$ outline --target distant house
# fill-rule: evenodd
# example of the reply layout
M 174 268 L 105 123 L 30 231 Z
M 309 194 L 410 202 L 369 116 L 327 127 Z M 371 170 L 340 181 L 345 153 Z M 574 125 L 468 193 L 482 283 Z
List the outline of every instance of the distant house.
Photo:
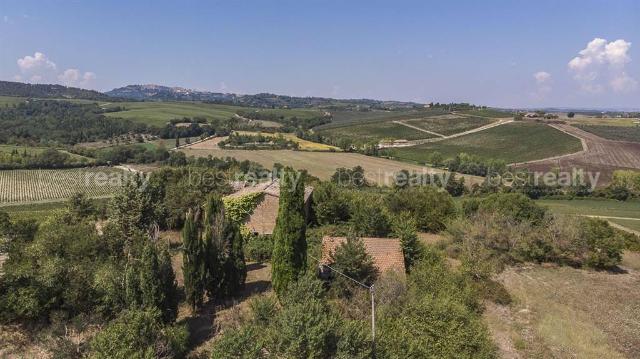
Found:
M 251 215 L 245 220 L 244 224 L 252 233 L 266 235 L 271 235 L 275 227 L 279 206 L 280 189 L 279 180 L 263 182 L 252 186 L 244 187 L 227 197 L 233 198 L 237 198 L 256 193 L 264 193 L 264 197 L 253 211 Z M 313 191 L 312 187 L 306 185 L 304 196 L 306 216 L 309 217 L 311 206 L 310 198 Z
M 538 116 L 538 114 L 534 112 L 527 112 L 529 113 L 525 113 L 524 116 L 526 118 L 537 118 Z
M 391 271 L 396 273 L 404 278 L 405 276 L 405 268 L 404 257 L 401 245 L 400 240 L 396 238 L 380 238 L 364 237 L 360 238 L 363 242 L 367 253 L 372 257 L 374 264 L 377 268 L 380 274 Z M 322 248 L 320 264 L 320 268 L 321 276 L 327 277 L 331 270 L 327 267 L 331 262 L 331 255 L 342 243 L 346 242 L 347 237 L 338 237 L 324 236 L 322 242 Z

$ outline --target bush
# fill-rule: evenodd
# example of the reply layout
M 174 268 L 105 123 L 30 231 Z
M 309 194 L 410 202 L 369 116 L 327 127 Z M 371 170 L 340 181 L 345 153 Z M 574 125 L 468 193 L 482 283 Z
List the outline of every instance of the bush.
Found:
M 248 260 L 257 262 L 262 263 L 270 260 L 272 255 L 273 249 L 273 239 L 269 236 L 251 235 L 244 244 L 244 248 L 245 256 Z
M 252 303 L 253 318 L 236 329 L 225 332 L 213 347 L 211 358 L 256 358 L 265 357 L 265 353 L 272 357 L 293 358 L 368 358 L 370 353 L 370 342 L 364 326 L 345 321 L 325 302 L 322 282 L 309 276 L 305 276 L 290 284 L 280 299 L 283 306 L 277 307 L 267 299 L 260 299 Z
M 349 213 L 348 200 L 344 192 L 339 189 L 336 185 L 330 182 L 322 182 L 320 185 L 316 186 L 313 192 L 313 207 L 316 220 L 319 225 L 334 224 L 346 221 L 349 219 Z
M 384 306 L 380 307 L 378 351 L 377 357 L 382 358 L 494 358 L 496 354 L 488 332 L 479 313 L 479 297 L 468 280 L 459 274 L 449 271 L 443 257 L 430 247 L 425 249 L 424 257 L 417 263 L 409 276 L 409 291 L 406 301 L 400 306 Z
M 480 212 L 472 217 L 455 222 L 448 229 L 448 233 L 452 240 L 452 244 L 463 262 L 463 271 L 477 279 L 488 280 L 492 274 L 501 271 L 504 265 L 528 261 L 543 262 L 551 262 L 597 268 L 610 268 L 620 263 L 622 250 L 625 246 L 625 237 L 611 228 L 607 222 L 597 219 L 577 217 L 560 217 L 547 219 L 544 226 L 537 226 L 527 222 L 520 222 L 505 216 Z
M 133 310 L 124 312 L 94 337 L 90 344 L 89 358 L 120 358 L 124 359 L 133 358 L 143 358 L 174 357 L 179 356 L 186 350 L 188 337 L 186 327 L 162 327 L 162 314 L 156 310 Z
M 544 218 L 546 213 L 546 209 L 538 205 L 532 200 L 523 194 L 517 193 L 496 193 L 480 198 L 473 198 L 465 200 L 462 205 L 463 212 L 466 216 L 470 216 L 477 212 L 495 213 L 504 216 L 511 217 L 519 222 L 528 221 L 536 224 L 540 224 Z
M 396 191 L 388 196 L 386 200 L 387 207 L 391 213 L 396 214 L 403 212 L 408 212 L 414 218 L 419 229 L 424 231 L 437 232 L 445 229 L 446 224 L 449 220 L 453 219 L 456 213 L 455 205 L 452 198 L 448 193 L 439 191 L 432 187 L 412 187 L 410 188 Z
M 350 222 L 358 236 L 385 237 L 390 233 L 390 219 L 388 214 L 384 207 L 384 204 L 379 195 L 371 193 L 355 192 L 350 203 L 351 218 Z
M 347 237 L 347 240 L 338 246 L 330 255 L 330 266 L 341 273 L 366 285 L 372 285 L 379 273 L 375 266 L 372 258 L 367 252 L 362 240 L 355 237 Z M 353 286 L 359 286 L 348 279 L 336 273 L 332 272 L 332 287 L 339 296 L 351 296 Z

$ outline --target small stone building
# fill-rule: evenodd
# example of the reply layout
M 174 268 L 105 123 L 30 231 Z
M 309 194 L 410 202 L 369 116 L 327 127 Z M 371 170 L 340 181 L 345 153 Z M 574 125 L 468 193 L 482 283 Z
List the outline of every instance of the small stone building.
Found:
M 260 192 L 264 193 L 264 197 L 245 221 L 245 225 L 253 234 L 271 235 L 275 227 L 279 206 L 280 189 L 279 180 L 275 180 L 259 183 L 255 185 L 242 188 L 227 197 L 241 197 Z M 304 195 L 305 207 L 307 218 L 309 218 L 311 211 L 311 195 L 314 187 L 306 186 Z

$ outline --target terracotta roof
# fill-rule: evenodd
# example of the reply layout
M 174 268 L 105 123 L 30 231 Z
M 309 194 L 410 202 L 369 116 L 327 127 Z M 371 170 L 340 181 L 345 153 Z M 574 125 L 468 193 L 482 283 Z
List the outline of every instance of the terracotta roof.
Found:
M 278 179 L 273 181 L 262 182 L 252 186 L 245 187 L 227 197 L 241 197 L 253 193 L 262 192 L 265 194 L 263 199 L 257 206 L 249 217 L 244 223 L 251 232 L 268 235 L 272 234 L 275 227 L 279 206 L 279 202 L 280 188 Z M 305 204 L 309 199 L 313 191 L 313 187 L 305 186 Z
M 405 273 L 404 258 L 400 240 L 396 238 L 381 238 L 361 237 L 367 252 L 372 258 L 380 273 L 383 273 L 390 270 L 396 272 L 404 277 Z M 322 254 L 320 264 L 329 264 L 331 259 L 331 253 L 337 249 L 348 238 L 344 237 L 336 237 L 324 236 L 322 242 Z

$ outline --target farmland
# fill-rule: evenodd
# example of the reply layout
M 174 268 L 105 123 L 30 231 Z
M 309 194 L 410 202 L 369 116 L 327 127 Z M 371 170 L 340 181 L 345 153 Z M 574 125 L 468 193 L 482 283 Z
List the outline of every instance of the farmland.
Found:
M 402 122 L 430 131 L 447 136 L 466 131 L 486 125 L 492 122 L 492 120 L 482 117 L 462 117 L 454 115 L 446 115 L 442 116 L 436 116 L 427 118 L 407 120 Z
M 431 134 L 413 129 L 394 122 L 374 122 L 365 124 L 340 127 L 336 127 L 318 132 L 324 136 L 335 138 L 346 138 L 352 141 L 373 141 L 377 142 L 381 140 L 389 139 L 393 140 L 397 139 L 416 140 L 437 137 Z
M 285 139 L 293 141 L 299 145 L 299 150 L 306 151 L 340 151 L 340 149 L 336 147 L 324 144 L 313 142 L 299 138 L 293 134 L 289 133 L 265 133 L 259 132 L 239 131 L 235 132 L 242 135 L 259 135 L 271 137 L 279 136 L 283 136 Z
M 640 126 L 616 126 L 594 125 L 579 125 L 575 126 L 583 130 L 596 135 L 603 138 L 616 141 L 623 141 L 640 142 Z
M 111 112 L 104 114 L 109 117 L 115 117 L 129 119 L 149 125 L 160 127 L 165 125 L 169 120 L 178 118 L 189 117 L 202 117 L 207 119 L 226 120 L 231 118 L 239 111 L 250 111 L 255 109 L 244 107 L 228 105 L 211 104 L 195 102 L 122 102 L 109 104 L 105 108 L 120 106 L 126 109 L 123 111 Z M 289 110 L 283 109 L 267 109 L 259 111 L 290 117 L 306 118 L 308 117 L 321 116 L 322 112 L 314 110 L 296 109 Z
M 332 111 L 332 122 L 328 124 L 322 125 L 317 127 L 318 130 L 322 130 L 326 129 L 371 123 L 388 121 L 412 119 L 432 116 L 443 115 L 447 114 L 447 111 L 440 109 L 417 109 L 413 110 L 407 110 L 385 111 L 380 110 L 368 111 Z
M 391 156 L 403 160 L 423 163 L 427 161 L 431 152 L 438 151 L 446 158 L 451 158 L 460 153 L 472 154 L 487 159 L 496 159 L 503 160 L 509 163 L 527 161 L 580 151 L 582 147 L 578 139 L 543 124 L 534 123 L 514 122 L 495 127 L 484 131 L 445 140 L 411 147 L 391 149 Z
M 88 169 L 46 170 L 10 170 L 0 171 L 0 204 L 7 204 L 27 202 L 52 201 L 65 199 L 78 192 L 86 193 L 90 197 L 103 197 L 112 195 L 124 182 L 129 174 L 120 170 L 112 168 L 94 168 Z
M 25 98 L 20 97 L 4 96 L 0 96 L 0 106 L 7 106 L 20 103 L 25 101 Z
M 372 182 L 380 184 L 391 183 L 393 174 L 403 169 L 411 171 L 431 173 L 441 173 L 442 171 L 427 167 L 414 165 L 376 157 L 367 156 L 355 153 L 335 152 L 316 152 L 281 150 L 262 150 L 258 151 L 236 150 L 223 150 L 216 145 L 220 138 L 215 138 L 180 150 L 188 156 L 205 157 L 210 155 L 214 157 L 233 157 L 239 160 L 247 160 L 257 162 L 270 169 L 274 164 L 278 163 L 300 169 L 307 169 L 310 174 L 325 180 L 331 177 L 337 168 L 341 167 L 350 168 L 360 165 L 365 169 L 367 179 Z M 474 176 L 465 176 L 467 184 L 479 183 L 484 179 Z
M 574 200 L 539 200 L 538 203 L 547 207 L 553 212 L 559 214 L 582 215 L 593 216 L 616 217 L 621 218 L 610 218 L 608 220 L 631 229 L 640 231 L 640 200 L 631 200 L 625 201 L 590 199 L 578 199 Z M 639 220 L 625 219 L 619 219 L 622 218 L 635 218 Z
M 23 146 L 7 145 L 0 145 L 0 154 L 9 154 L 16 150 L 20 154 L 26 153 L 31 156 L 40 154 L 50 148 L 46 147 Z M 75 162 L 85 162 L 89 163 L 93 161 L 91 158 L 72 153 L 62 150 L 57 150 L 69 155 L 71 160 Z
M 640 143 L 622 142 L 607 140 L 588 132 L 569 125 L 553 125 L 558 128 L 582 139 L 587 147 L 587 151 L 548 160 L 541 160 L 521 165 L 535 171 L 544 171 L 554 168 L 559 168 L 563 170 L 570 170 L 573 168 L 582 168 L 588 171 L 595 172 L 600 172 L 602 184 L 610 180 L 612 172 L 617 169 L 623 168 L 640 169 Z

